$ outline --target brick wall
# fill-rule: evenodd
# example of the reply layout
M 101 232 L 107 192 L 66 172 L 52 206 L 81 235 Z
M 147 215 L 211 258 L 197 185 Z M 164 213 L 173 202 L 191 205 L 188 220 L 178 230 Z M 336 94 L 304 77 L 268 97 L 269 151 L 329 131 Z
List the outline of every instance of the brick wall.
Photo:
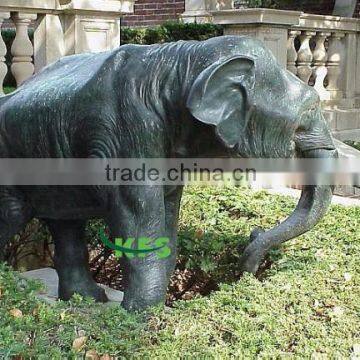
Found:
M 174 20 L 178 19 L 178 16 L 185 11 L 185 0 L 136 0 L 134 7 L 134 14 L 125 16 L 122 21 L 122 25 L 127 26 L 145 26 L 156 25 L 161 23 L 165 21 Z
M 278 0 L 277 3 L 279 4 L 278 8 L 286 10 L 301 10 L 308 13 L 328 15 L 331 15 L 335 4 L 335 0 L 311 0 L 313 1 L 305 0 L 296 1 L 292 0 Z

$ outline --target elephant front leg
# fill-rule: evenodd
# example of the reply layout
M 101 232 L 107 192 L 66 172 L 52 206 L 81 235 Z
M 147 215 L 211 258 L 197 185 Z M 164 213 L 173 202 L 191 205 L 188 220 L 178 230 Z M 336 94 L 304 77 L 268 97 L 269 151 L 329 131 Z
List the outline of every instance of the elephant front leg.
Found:
M 125 279 L 126 285 L 123 303 L 123 307 L 127 310 L 131 311 L 138 310 L 143 310 L 149 307 L 164 304 L 169 279 L 167 275 L 166 261 L 162 261 L 160 262 L 156 255 L 149 255 L 147 259 L 141 260 L 137 258 L 135 259 L 127 259 L 124 261 Z
M 128 310 L 141 310 L 148 307 L 164 303 L 170 276 L 174 268 L 176 256 L 176 246 L 172 227 L 174 223 L 173 219 L 166 221 L 167 215 L 173 214 L 177 208 L 174 204 L 164 200 L 164 192 L 162 187 L 156 186 L 137 186 L 126 189 L 126 200 L 120 201 L 112 215 L 112 220 L 109 224 L 113 238 L 122 239 L 115 242 L 119 245 L 120 243 L 125 250 L 121 252 L 121 262 L 123 266 L 125 281 L 125 291 L 123 303 L 123 307 Z M 165 202 L 170 204 L 165 206 Z M 131 251 L 126 251 L 127 247 Z

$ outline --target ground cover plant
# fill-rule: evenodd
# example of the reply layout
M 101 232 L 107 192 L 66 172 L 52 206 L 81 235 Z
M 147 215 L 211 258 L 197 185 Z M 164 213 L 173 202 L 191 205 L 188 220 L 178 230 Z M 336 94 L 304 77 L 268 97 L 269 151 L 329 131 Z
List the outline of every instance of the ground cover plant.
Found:
M 20 280 L 17 274 L 5 266 L 0 267 L 0 358 L 10 358 L 17 356 L 39 358 L 85 358 L 108 357 L 131 358 L 259 358 L 347 358 L 360 356 L 360 261 L 358 256 L 360 248 L 360 207 L 332 206 L 323 221 L 312 231 L 272 252 L 256 278 L 251 275 L 241 276 L 237 269 L 237 262 L 251 229 L 255 226 L 269 228 L 288 215 L 296 203 L 291 198 L 237 188 L 187 187 L 184 197 L 180 221 L 179 244 L 179 264 L 171 285 L 169 301 L 171 308 L 155 309 L 143 314 L 128 314 L 118 307 L 104 307 L 76 297 L 69 303 L 59 302 L 52 306 L 35 299 L 35 291 L 38 285 Z M 188 281 L 191 277 L 195 288 Z
M 360 142 L 358 141 L 346 141 L 345 143 L 351 146 L 360 151 Z

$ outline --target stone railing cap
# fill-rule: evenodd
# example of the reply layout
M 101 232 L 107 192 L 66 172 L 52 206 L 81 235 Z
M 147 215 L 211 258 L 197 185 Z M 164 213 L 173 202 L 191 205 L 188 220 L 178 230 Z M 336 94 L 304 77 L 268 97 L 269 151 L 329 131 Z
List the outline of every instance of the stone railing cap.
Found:
M 260 8 L 252 8 L 248 9 L 236 9 L 217 11 L 211 12 L 215 24 L 232 25 L 262 25 L 260 24 L 269 25 L 290 27 L 296 27 L 310 29 L 318 29 L 332 31 L 341 31 L 356 32 L 360 31 L 360 19 L 325 15 L 310 14 L 302 12 Z
M 133 11 L 134 0 L 1 0 L 0 5 L 0 12 L 4 12 L 15 11 L 31 13 L 50 13 L 73 12 L 83 12 L 89 14 L 94 14 L 101 13 L 105 15 L 120 15 L 124 13 L 128 13 Z
M 61 9 L 67 12 L 93 12 L 112 13 L 116 13 L 120 14 L 124 12 L 129 12 L 128 8 L 128 4 L 133 4 L 135 0 L 72 0 L 68 1 L 64 0 L 60 0 L 60 4 Z
M 300 17 L 298 26 L 305 28 L 314 28 L 319 29 L 330 30 L 351 31 L 356 32 L 360 31 L 360 19 L 356 18 L 351 18 L 335 16 L 311 14 L 303 13 Z
M 211 12 L 214 19 L 214 23 L 219 24 L 270 24 L 289 25 L 293 25 L 298 24 L 302 12 L 296 11 L 277 10 L 273 9 L 259 8 L 251 8 L 249 9 L 235 9 L 219 11 L 215 11 Z
M 1 0 L 0 5 L 0 11 L 23 11 L 34 12 L 34 13 L 38 11 L 43 12 L 47 10 L 55 10 L 59 8 L 58 0 Z

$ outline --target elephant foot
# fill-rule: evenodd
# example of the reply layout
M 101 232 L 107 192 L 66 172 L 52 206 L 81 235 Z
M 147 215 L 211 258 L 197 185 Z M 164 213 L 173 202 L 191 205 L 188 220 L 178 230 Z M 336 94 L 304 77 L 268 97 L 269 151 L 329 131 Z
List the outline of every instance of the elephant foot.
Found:
M 259 236 L 265 232 L 262 228 L 255 228 L 252 232 L 250 236 L 250 244 L 246 247 L 240 260 L 240 268 L 241 272 L 246 272 L 251 273 L 255 275 L 258 270 L 264 255 L 261 248 L 258 245 L 256 240 L 260 237 Z
M 167 283 L 162 283 L 157 286 L 147 286 L 152 283 L 149 278 L 148 281 L 149 282 L 141 284 L 137 282 L 136 286 L 131 285 L 126 288 L 124 292 L 124 298 L 122 303 L 122 307 L 128 311 L 142 311 L 148 308 L 157 306 L 164 305 L 166 296 Z M 154 283 L 151 284 L 154 285 Z
M 245 255 L 247 256 L 243 256 L 240 261 L 240 269 L 242 273 L 246 272 L 249 273 L 256 274 L 259 268 L 262 258 L 257 257 L 259 256 Z
M 59 288 L 59 299 L 66 301 L 70 300 L 71 297 L 76 293 L 84 297 L 88 297 L 92 298 L 97 302 L 105 303 L 109 301 L 106 295 L 105 290 L 97 285 L 93 279 L 88 279 L 87 281 L 83 280 L 80 282 L 75 283 L 67 281 L 60 281 Z
M 145 310 L 150 307 L 162 305 L 164 304 L 165 300 L 163 296 L 139 296 L 139 294 L 133 296 L 129 295 L 128 296 L 125 290 L 124 299 L 122 305 L 123 308 L 128 311 L 141 311 Z

